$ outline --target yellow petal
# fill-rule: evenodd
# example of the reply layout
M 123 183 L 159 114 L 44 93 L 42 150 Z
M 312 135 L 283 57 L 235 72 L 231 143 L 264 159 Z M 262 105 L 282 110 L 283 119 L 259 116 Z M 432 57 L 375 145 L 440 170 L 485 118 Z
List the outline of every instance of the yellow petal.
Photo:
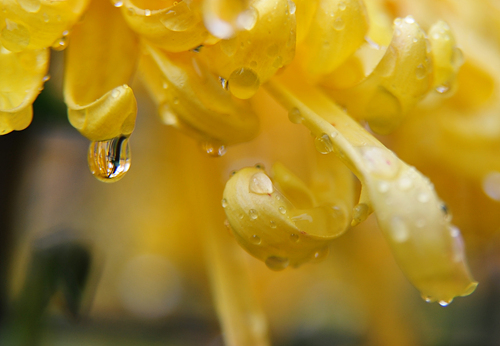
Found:
M 295 51 L 295 13 L 291 13 L 288 0 L 280 0 L 260 1 L 252 0 L 245 29 L 237 33 L 235 37 L 222 40 L 212 46 L 204 47 L 200 52 L 200 56 L 215 73 L 228 81 L 229 89 L 234 96 L 243 99 L 250 98 L 258 90 L 259 86 L 267 80 L 281 67 L 287 64 L 293 59 Z
M 361 83 L 348 89 L 340 90 L 328 89 L 329 94 L 338 102 L 346 107 L 347 111 L 354 116 L 368 121 L 372 130 L 376 132 L 385 134 L 391 132 L 403 121 L 406 114 L 430 90 L 432 83 L 432 66 L 427 51 L 427 45 L 424 33 L 411 16 L 404 19 L 396 18 L 393 39 L 385 54 L 372 73 Z
M 181 1 L 177 2 L 167 1 L 139 1 L 125 0 L 124 4 L 121 8 L 123 15 L 127 22 L 134 31 L 152 43 L 168 51 L 175 52 L 187 51 L 201 45 L 207 37 L 208 33 L 203 24 L 199 6 L 195 2 Z
M 320 0 L 308 33 L 298 50 L 298 58 L 302 60 L 302 63 L 309 76 L 313 77 L 330 73 L 343 63 L 349 56 L 353 54 L 364 41 L 365 36 L 368 30 L 368 20 L 363 2 L 360 0 Z
M 85 21 L 75 27 L 70 44 L 66 53 L 65 68 L 64 95 L 68 108 L 69 121 L 85 136 L 93 141 L 100 141 L 110 139 L 122 135 L 128 135 L 133 131 L 137 109 L 135 98 L 131 89 L 126 84 L 134 71 L 138 50 L 138 46 L 133 32 L 129 29 L 121 16 L 120 10 L 115 9 L 108 1 L 93 1 L 86 15 Z
M 167 54 L 145 43 L 146 54 L 141 65 L 142 74 L 155 100 L 159 104 L 160 115 L 165 123 L 173 126 L 204 142 L 225 145 L 243 142 L 250 140 L 257 134 L 258 126 L 258 119 L 249 106 L 248 102 L 236 99 L 222 87 L 219 81 L 202 64 L 197 62 L 195 53 L 189 52 L 181 54 Z
M 17 52 L 26 49 L 39 49 L 51 46 L 57 40 L 62 37 L 67 35 L 68 31 L 79 18 L 89 3 L 89 0 L 72 0 L 62 1 L 40 0 L 4 0 L 2 5 L 4 10 L 0 12 L 0 42 L 6 49 Z
M 287 195 L 278 190 L 266 173 L 261 168 L 245 168 L 235 173 L 228 181 L 224 191 L 222 204 L 225 210 L 228 221 L 237 240 L 244 249 L 257 258 L 265 262 L 268 267 L 273 270 L 282 270 L 289 266 L 297 267 L 307 262 L 321 259 L 327 254 L 329 242 L 347 230 L 349 218 L 344 205 L 320 204 L 310 205 L 311 193 L 296 176 L 280 165 L 273 169 L 276 175 L 284 174 L 289 177 L 276 177 L 286 187 L 283 192 L 292 194 Z M 305 198 L 300 205 L 306 208 L 300 209 L 290 201 L 289 197 L 295 200 L 301 198 L 300 193 Z
M 245 28 L 245 25 L 253 20 L 252 15 L 253 8 L 248 8 L 249 0 L 205 0 L 203 3 L 203 15 L 205 24 L 210 33 L 216 37 L 224 39 L 228 39 L 234 36 L 237 31 Z
M 47 49 L 31 50 L 15 53 L 9 51 L 0 46 L 0 71 L 2 71 L 2 76 L 0 79 L 0 134 L 5 134 L 15 130 L 23 130 L 30 124 L 32 117 L 32 104 L 42 89 L 43 84 L 48 68 L 49 53 Z
M 429 180 L 415 169 L 405 164 L 317 89 L 304 83 L 294 70 L 294 74 L 283 75 L 267 84 L 268 89 L 285 107 L 298 109 L 302 113 L 303 122 L 315 136 L 327 136 L 331 142 L 335 153 L 359 178 L 374 210 L 380 226 L 386 237 L 401 268 L 410 280 L 428 300 L 441 302 L 445 304 L 457 296 L 467 295 L 473 292 L 477 284 L 472 279 L 465 261 L 460 232 L 452 226 L 441 208 L 442 204 Z

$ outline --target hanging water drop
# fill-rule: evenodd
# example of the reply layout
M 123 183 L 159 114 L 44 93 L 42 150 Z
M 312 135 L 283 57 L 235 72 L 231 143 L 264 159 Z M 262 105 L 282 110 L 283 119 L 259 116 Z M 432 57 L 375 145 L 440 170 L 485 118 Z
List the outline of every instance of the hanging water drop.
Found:
M 289 113 L 288 111 L 288 116 L 290 121 L 295 124 L 299 124 L 302 123 L 303 119 L 301 113 L 299 109 L 294 107 L 295 108 L 290 109 Z
M 120 136 L 110 140 L 102 141 L 95 141 L 90 143 L 88 154 L 88 161 L 89 167 L 93 175 L 99 180 L 105 182 L 115 182 L 121 179 L 130 168 L 131 160 L 129 141 L 129 136 Z
M 449 305 L 452 301 L 454 299 L 449 299 L 451 300 L 440 300 L 439 303 L 440 306 L 445 307 Z
M 289 261 L 287 258 L 276 256 L 271 256 L 266 259 L 265 263 L 268 268 L 275 271 L 279 271 L 283 270 L 289 265 Z
M 334 148 L 330 138 L 327 134 L 324 133 L 319 136 L 315 138 L 315 146 L 318 152 L 322 154 L 327 154 L 332 152 Z
M 212 141 L 208 140 L 207 141 L 203 141 L 201 144 L 201 148 L 203 152 L 207 153 L 209 156 L 214 157 L 219 157 L 223 156 L 226 152 L 226 146 L 216 141 Z
M 228 203 L 226 199 L 222 199 L 221 204 L 223 208 L 226 208 L 228 205 Z

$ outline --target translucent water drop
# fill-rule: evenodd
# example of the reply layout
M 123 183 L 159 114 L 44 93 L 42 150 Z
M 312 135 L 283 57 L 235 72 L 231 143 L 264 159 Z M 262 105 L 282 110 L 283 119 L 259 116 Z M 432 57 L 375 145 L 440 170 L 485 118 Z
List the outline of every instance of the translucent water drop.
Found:
M 119 1 L 114 1 L 113 5 L 118 8 L 123 6 L 123 1 L 121 0 L 117 0 Z
M 257 211 L 254 209 L 250 209 L 249 211 L 249 215 L 251 220 L 256 220 L 258 217 Z
M 29 45 L 31 37 L 29 30 L 23 25 L 15 22 L 5 18 L 6 25 L 1 32 L 1 42 L 4 47 L 9 50 L 13 52 L 18 52 L 23 50 Z
M 464 64 L 464 57 L 463 53 L 461 49 L 455 46 L 453 49 L 451 59 L 451 63 L 453 67 L 457 69 Z
M 413 182 L 410 178 L 406 177 L 402 177 L 404 178 L 399 179 L 397 185 L 400 190 L 405 191 L 406 191 L 412 188 L 413 186 Z
M 368 216 L 369 208 L 367 204 L 365 203 L 358 203 L 353 209 L 353 213 L 352 217 L 354 225 L 356 225 L 364 221 Z
M 258 11 L 252 6 L 249 7 L 249 8 L 244 11 L 240 14 L 238 16 L 236 21 L 238 26 L 239 27 L 248 31 L 252 29 L 255 25 L 258 19 Z
M 280 201 L 282 199 L 281 195 L 278 194 L 275 196 L 276 200 Z
M 384 148 L 371 146 L 367 146 L 365 147 L 360 147 L 359 149 L 364 160 L 367 169 L 370 173 L 379 178 L 387 180 L 392 178 L 396 176 L 399 171 L 400 167 L 400 163 L 396 156 L 389 150 Z
M 257 245 L 261 243 L 261 239 L 257 234 L 256 236 L 255 234 L 250 237 L 250 242 Z
M 428 193 L 422 192 L 423 193 L 419 193 L 417 197 L 417 200 L 422 203 L 427 203 L 430 199 L 430 195 Z
M 295 108 L 290 109 L 290 110 L 288 113 L 288 117 L 291 122 L 295 124 L 299 124 L 302 123 L 303 120 L 302 115 L 299 109 L 294 107 Z
M 453 300 L 454 299 L 449 299 L 451 300 L 440 300 L 439 303 L 440 306 L 445 307 L 449 305 Z
M 445 84 L 443 84 L 441 85 L 436 87 L 436 89 L 435 89 L 438 93 L 443 94 L 449 91 L 449 85 Z
M 288 9 L 289 13 L 293 15 L 296 11 L 296 4 L 292 1 L 289 0 L 288 3 Z
M 332 152 L 334 148 L 333 144 L 330 138 L 327 134 L 324 133 L 319 136 L 315 138 L 315 146 L 318 152 L 322 154 L 327 154 Z
M 284 215 L 284 213 L 285 215 L 287 211 L 286 210 L 283 206 L 280 206 L 278 209 L 279 212 Z
M 490 198 L 496 201 L 500 201 L 500 172 L 494 171 L 489 173 L 483 178 L 482 184 L 482 188 L 485 194 Z
M 228 205 L 228 203 L 226 199 L 222 199 L 221 204 L 223 208 L 226 208 Z
M 335 30 L 341 31 L 340 30 L 344 29 L 345 25 L 345 23 L 342 17 L 337 17 L 334 21 L 333 25 Z
M 422 79 L 426 76 L 427 72 L 427 71 L 424 65 L 423 64 L 419 64 L 416 69 L 416 75 L 417 79 Z
M 47 13 L 43 13 L 42 16 L 42 18 L 45 23 L 49 22 L 50 17 L 49 16 Z
M 287 258 L 276 256 L 271 256 L 266 259 L 265 263 L 268 268 L 275 271 L 279 271 L 283 270 L 289 265 L 289 261 Z
M 298 242 L 300 238 L 299 235 L 292 233 L 290 236 L 290 240 L 293 242 Z
M 344 1 L 340 1 L 338 5 L 339 9 L 339 10 L 344 11 L 346 9 L 346 5 Z
M 112 97 L 115 98 L 119 97 L 119 96 L 121 93 L 119 89 L 114 89 L 111 94 Z
M 178 126 L 179 124 L 179 120 L 177 116 L 173 111 L 171 107 L 168 103 L 163 103 L 165 104 L 161 104 L 159 108 L 159 112 L 160 118 L 165 125 L 172 126 Z
M 402 218 L 398 216 L 394 216 L 390 221 L 390 225 L 389 230 L 391 238 L 396 242 L 400 243 L 404 242 L 409 239 L 410 234 L 409 229 L 405 222 Z
M 63 35 L 60 39 L 56 40 L 51 47 L 53 50 L 60 51 L 64 50 L 67 46 L 68 42 L 67 34 L 66 36 Z
M 90 143 L 88 154 L 88 161 L 89 167 L 93 175 L 99 180 L 105 182 L 115 182 L 121 179 L 130 168 L 131 160 L 129 141 L 129 136 L 121 136 L 105 141 L 95 141 Z
M 144 12 L 145 16 L 151 16 L 151 10 L 147 9 L 145 9 Z
M 277 226 L 275 222 L 276 221 L 271 220 L 270 223 L 270 227 L 273 229 L 277 228 Z
M 396 18 L 394 21 L 394 25 L 397 26 L 401 26 L 402 24 L 402 19 L 400 18 Z
M 39 0 L 18 0 L 19 5 L 27 12 L 31 13 L 35 13 L 39 11 L 41 7 L 41 1 Z
M 260 80 L 256 72 L 249 68 L 240 68 L 232 72 L 229 78 L 229 83 L 230 85 L 229 89 L 234 96 L 243 99 L 247 99 L 254 95 L 258 89 L 260 85 Z
M 412 24 L 415 23 L 415 19 L 410 15 L 404 18 L 404 22 L 408 24 Z
M 223 156 L 226 152 L 226 147 L 225 145 L 220 143 L 221 142 L 206 140 L 208 141 L 203 141 L 201 144 L 202 151 L 203 151 L 212 157 L 219 157 Z
M 327 247 L 324 248 L 317 251 L 313 254 L 313 262 L 318 262 L 322 261 L 327 257 L 329 252 L 329 248 Z
M 281 56 L 277 56 L 274 60 L 272 66 L 277 69 L 283 67 L 283 60 Z
M 421 295 L 423 296 L 421 296 L 424 301 L 428 303 L 431 303 L 433 301 L 431 297 L 429 296 Z
M 258 172 L 252 176 L 250 180 L 249 187 L 250 192 L 257 194 L 261 194 L 263 195 L 270 194 L 274 191 L 272 182 L 268 176 L 264 173 L 262 172 Z
M 45 75 L 42 80 L 44 82 L 48 82 L 46 81 L 50 80 L 50 75 Z
M 230 38 L 232 39 L 222 40 L 220 42 L 220 47 L 223 53 L 227 55 L 228 57 L 232 57 L 236 52 L 238 48 L 238 40 L 235 38 Z
M 390 188 L 390 184 L 386 181 L 382 181 L 378 183 L 378 191 L 382 193 L 386 193 L 389 189 Z

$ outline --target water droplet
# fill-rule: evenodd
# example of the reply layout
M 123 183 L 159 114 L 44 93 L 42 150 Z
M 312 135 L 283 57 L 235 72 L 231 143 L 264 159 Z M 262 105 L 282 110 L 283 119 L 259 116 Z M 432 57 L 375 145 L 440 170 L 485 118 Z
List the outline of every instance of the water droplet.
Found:
M 63 35 L 62 37 L 55 41 L 51 47 L 53 50 L 60 51 L 64 50 L 67 47 L 68 41 L 67 35 Z
M 394 21 L 394 25 L 397 26 L 401 26 L 402 24 L 402 19 L 400 18 L 396 18 Z
M 178 105 L 179 103 L 180 102 L 178 97 L 174 97 L 172 101 L 172 102 L 174 105 Z
M 417 199 L 419 202 L 423 203 L 427 203 L 430 199 L 430 195 L 428 193 L 422 192 L 418 194 Z
M 289 0 L 288 2 L 288 6 L 289 14 L 293 15 L 296 11 L 296 4 L 292 1 Z
M 266 194 L 270 194 L 274 191 L 272 182 L 268 176 L 263 172 L 258 172 L 251 177 L 249 185 L 249 189 L 252 193 L 265 195 Z
M 220 42 L 220 47 L 223 53 L 227 55 L 228 57 L 232 57 L 236 52 L 238 48 L 238 42 L 237 38 L 230 38 L 232 39 L 222 40 Z
M 150 15 L 151 17 L 151 10 L 147 9 L 145 9 L 144 12 L 145 16 L 149 17 Z
M 453 300 L 454 299 L 449 299 L 451 300 L 440 300 L 439 303 L 440 306 L 445 307 L 449 305 Z
M 418 38 L 416 37 L 415 36 L 412 40 L 413 43 L 417 43 L 418 42 Z
M 228 219 L 225 219 L 224 221 L 224 225 L 227 230 L 231 233 L 233 233 L 233 231 L 232 227 L 231 227 Z
M 113 98 L 117 98 L 121 93 L 119 89 L 114 89 L 111 94 L 111 95 Z
M 299 235 L 292 233 L 290 236 L 290 240 L 293 242 L 298 242 L 300 238 Z
M 402 178 L 398 180 L 398 188 L 403 191 L 406 191 L 413 187 L 413 183 L 411 179 L 407 177 L 402 177 Z
M 423 64 L 419 64 L 416 69 L 416 76 L 418 80 L 422 79 L 426 76 L 427 72 L 425 66 Z
M 396 176 L 399 171 L 400 166 L 400 162 L 396 156 L 389 150 L 385 148 L 370 146 L 366 146 L 364 147 L 360 147 L 359 149 L 364 160 L 367 169 L 370 173 L 379 178 L 384 179 L 390 179 Z
M 445 84 L 443 84 L 441 85 L 436 87 L 436 89 L 435 89 L 438 93 L 443 94 L 449 91 L 449 85 Z
M 368 205 L 365 203 L 359 203 L 353 208 L 352 223 L 353 226 L 358 224 L 366 220 L 367 216 L 368 218 L 369 209 Z
M 327 247 L 325 247 L 315 252 L 313 255 L 312 261 L 314 262 L 318 262 L 322 261 L 327 257 L 329 252 L 329 248 Z
M 121 0 L 117 0 L 119 1 L 114 1 L 113 5 L 115 5 L 113 6 L 119 8 L 123 6 L 123 1 Z
M 453 49 L 451 57 L 451 63 L 454 68 L 457 69 L 461 66 L 462 66 L 464 62 L 464 58 L 463 53 L 461 49 L 455 46 Z
M 212 157 L 219 157 L 223 156 L 226 152 L 226 147 L 225 145 L 220 143 L 221 142 L 206 140 L 208 141 L 205 141 L 201 142 L 201 146 L 202 150 L 203 151 Z
M 303 119 L 301 113 L 299 109 L 294 107 L 295 108 L 290 109 L 288 116 L 290 121 L 295 124 L 299 124 L 302 123 Z
M 228 205 L 228 203 L 226 199 L 222 199 L 221 203 L 223 208 L 226 208 Z
M 6 25 L 1 32 L 1 42 L 4 47 L 9 50 L 13 52 L 17 52 L 21 51 L 26 48 L 29 44 L 31 38 L 29 30 L 23 25 L 15 22 L 5 18 Z
M 390 188 L 390 184 L 386 181 L 380 181 L 378 185 L 378 191 L 382 193 L 386 193 L 389 189 Z
M 494 172 L 490 172 L 483 178 L 482 185 L 483 192 L 490 198 L 496 201 L 500 201 L 500 172 L 496 171 L 492 171 Z
M 229 78 L 229 83 L 230 85 L 229 89 L 234 96 L 241 99 L 247 99 L 254 95 L 258 89 L 260 85 L 260 80 L 256 72 L 249 68 L 240 68 L 232 72 Z
M 271 256 L 266 259 L 265 263 L 268 268 L 275 271 L 279 271 L 283 270 L 289 265 L 289 261 L 287 258 L 276 256 Z
M 421 296 L 424 301 L 428 303 L 431 303 L 433 301 L 432 297 L 423 295 Z
M 412 24 L 415 23 L 415 19 L 410 15 L 406 17 L 405 16 L 404 22 L 408 24 Z
M 254 244 L 258 244 L 257 245 L 261 243 L 261 239 L 257 234 L 256 236 L 255 234 L 250 237 L 250 242 Z
M 48 82 L 46 81 L 50 80 L 50 75 L 45 75 L 42 80 L 44 82 Z
M 410 235 L 409 229 L 405 222 L 402 218 L 398 216 L 394 216 L 390 221 L 389 230 L 391 238 L 396 242 L 401 243 L 407 241 Z
M 115 182 L 121 179 L 130 168 L 131 160 L 130 150 L 128 136 L 121 136 L 111 139 L 111 140 L 91 142 L 88 153 L 88 161 L 89 167 L 92 173 L 98 180 L 106 182 Z
M 270 223 L 270 227 L 273 229 L 277 228 L 277 226 L 275 222 L 276 221 L 271 220 Z
M 256 220 L 258 217 L 257 211 L 254 209 L 250 209 L 249 211 L 249 215 L 251 220 Z
M 452 238 L 453 243 L 452 247 L 453 259 L 454 262 L 459 262 L 463 261 L 464 258 L 465 248 L 463 239 L 459 229 L 455 226 L 451 225 L 449 228 L 450 235 Z
M 277 69 L 283 67 L 283 60 L 281 56 L 277 56 L 274 61 L 272 65 L 273 67 Z
M 345 23 L 342 17 L 337 17 L 334 21 L 333 25 L 335 30 L 339 31 L 345 28 Z
M 159 108 L 159 112 L 160 118 L 165 125 L 172 126 L 178 126 L 179 124 L 179 120 L 177 116 L 172 110 L 171 106 L 167 103 L 163 103 L 165 104 L 161 104 Z
M 284 215 L 284 213 L 285 215 L 287 211 L 286 210 L 283 206 L 280 206 L 278 209 L 279 212 Z
M 244 11 L 237 17 L 237 21 L 236 21 L 239 28 L 244 29 L 248 31 L 252 29 L 255 25 L 258 19 L 258 11 L 252 6 L 249 7 L 249 8 Z
M 35 13 L 39 11 L 41 7 L 41 1 L 39 0 L 18 0 L 19 5 L 27 12 L 31 13 Z
M 43 20 L 45 23 L 49 22 L 50 17 L 49 16 L 47 13 L 43 13 L 42 16 Z
M 401 30 L 397 28 L 398 29 L 395 29 L 394 35 L 398 37 L 400 36 L 402 32 L 401 31 Z
M 338 5 L 339 9 L 339 10 L 344 11 L 346 9 L 346 5 L 344 1 L 340 1 Z
M 275 199 L 276 197 L 276 200 L 280 201 L 282 199 L 281 195 L 277 194 L 276 193 Z
M 223 89 L 226 90 L 228 90 L 228 81 L 222 77 L 220 76 L 219 75 L 219 80 Z
M 334 148 L 332 142 L 330 138 L 327 134 L 324 133 L 319 136 L 315 138 L 315 146 L 318 152 L 322 154 L 327 154 L 332 152 Z

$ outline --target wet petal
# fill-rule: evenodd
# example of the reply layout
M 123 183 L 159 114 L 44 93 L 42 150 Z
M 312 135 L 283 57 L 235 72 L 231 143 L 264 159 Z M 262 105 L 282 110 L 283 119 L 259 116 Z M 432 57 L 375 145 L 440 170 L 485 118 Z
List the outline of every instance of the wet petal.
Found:
M 226 184 L 223 196 L 223 204 L 229 223 L 238 242 L 252 255 L 264 261 L 269 268 L 275 270 L 282 270 L 289 266 L 297 267 L 307 262 L 317 260 L 324 257 L 328 251 L 327 247 L 329 242 L 340 235 L 347 229 L 349 218 L 344 205 L 320 204 L 311 205 L 312 194 L 302 182 L 283 166 L 279 165 L 273 169 L 276 175 L 276 180 L 286 187 L 283 191 L 278 190 L 271 179 L 261 168 L 245 168 L 235 173 Z M 300 194 L 304 199 L 300 205 L 305 209 L 300 209 L 290 201 L 289 197 L 296 201 L 301 198 Z M 279 177 L 282 173 L 288 177 Z
M 295 51 L 295 13 L 291 13 L 288 0 L 254 1 L 250 2 L 249 12 L 245 14 L 248 18 L 247 29 L 239 32 L 232 39 L 225 39 L 212 46 L 204 47 L 200 52 L 200 56 L 215 73 L 228 81 L 229 90 L 235 96 L 242 99 L 247 99 L 254 95 L 260 85 L 270 78 L 278 69 L 287 64 L 293 59 Z
M 5 48 L 15 52 L 27 49 L 39 49 L 51 46 L 57 40 L 66 34 L 76 22 L 88 5 L 89 0 L 73 0 L 61 1 L 39 0 L 28 1 L 4 0 L 2 5 L 4 10 L 0 12 L 0 42 Z
M 160 106 L 160 115 L 164 123 L 178 128 L 199 140 L 226 145 L 247 141 L 251 139 L 257 134 L 258 126 L 258 119 L 249 106 L 248 102 L 236 99 L 229 93 L 221 87 L 220 81 L 208 71 L 206 67 L 195 59 L 196 53 L 189 52 L 176 55 L 168 54 L 145 44 L 147 54 L 143 58 L 141 70 L 155 100 Z
M 228 39 L 234 36 L 238 30 L 244 29 L 246 24 L 250 22 L 253 18 L 245 18 L 249 3 L 249 0 L 205 0 L 203 3 L 203 15 L 205 24 L 210 33 L 216 37 L 223 39 Z
M 187 51 L 201 45 L 207 37 L 208 33 L 203 24 L 200 7 L 196 2 L 182 1 L 177 2 L 167 1 L 143 1 L 125 0 L 124 4 L 121 8 L 123 15 L 127 22 L 134 31 L 152 43 L 168 51 L 175 52 Z
M 121 16 L 120 12 L 107 1 L 93 1 L 84 21 L 74 29 L 70 45 L 67 51 L 65 65 L 64 97 L 68 107 L 68 114 L 71 124 L 90 140 L 99 141 L 110 139 L 122 135 L 128 135 L 133 131 L 137 109 L 135 98 L 131 89 L 126 84 L 134 71 L 138 48 L 137 41 Z
M 303 82 L 296 74 L 289 74 L 267 84 L 269 91 L 287 108 L 297 108 L 303 115 L 304 123 L 315 136 L 327 134 L 333 146 L 335 154 L 357 175 L 366 191 L 361 198 L 369 199 L 370 207 L 374 210 L 381 228 L 390 244 L 397 261 L 404 273 L 428 300 L 435 301 L 448 302 L 457 296 L 464 296 L 472 293 L 477 284 L 472 279 L 465 261 L 465 256 L 459 231 L 451 225 L 448 217 L 443 213 L 442 204 L 431 183 L 419 172 L 403 162 L 319 91 Z
M 14 130 L 23 130 L 30 124 L 32 117 L 32 104 L 42 89 L 42 88 L 48 68 L 49 53 L 48 49 L 32 50 L 26 50 L 22 52 L 14 53 L 7 50 L 0 46 L 0 71 L 2 71 L 2 78 L 0 78 L 0 134 L 6 134 Z
M 428 55 L 425 34 L 411 16 L 404 19 L 396 19 L 393 37 L 392 41 L 385 54 L 372 73 L 361 83 L 353 87 L 342 90 L 327 89 L 334 99 L 347 108 L 349 113 L 358 118 L 367 120 L 372 130 L 376 132 L 385 134 L 391 132 L 403 121 L 406 114 L 430 89 L 432 85 L 432 69 L 431 60 Z

